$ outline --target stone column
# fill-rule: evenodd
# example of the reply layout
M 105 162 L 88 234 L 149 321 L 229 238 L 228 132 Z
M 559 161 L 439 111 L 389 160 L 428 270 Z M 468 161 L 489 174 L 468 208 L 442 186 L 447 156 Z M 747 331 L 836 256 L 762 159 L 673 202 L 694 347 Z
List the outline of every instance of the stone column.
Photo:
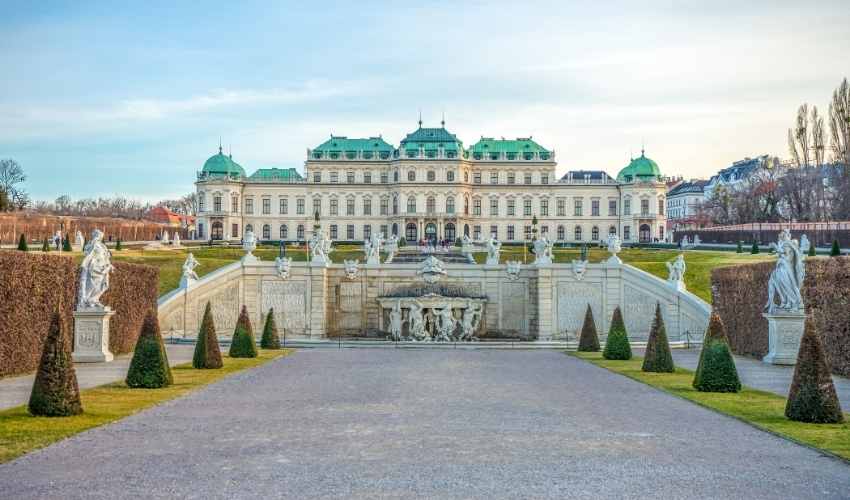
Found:
M 780 365 L 795 365 L 796 363 L 801 339 L 803 334 L 806 317 L 804 313 L 782 313 L 770 314 L 766 313 L 762 315 L 768 320 L 769 333 L 769 353 L 763 358 L 763 362 Z
M 73 361 L 78 363 L 101 362 L 108 362 L 114 359 L 113 355 L 109 350 L 109 320 L 115 312 L 107 307 L 102 309 L 80 310 L 74 311 L 74 340 Z
M 308 317 L 309 325 L 308 324 L 309 337 L 312 339 L 318 339 L 325 338 L 327 334 L 326 316 L 327 296 L 327 268 L 325 263 L 311 263 L 309 269 L 311 277 L 310 284 L 310 313 Z
M 555 333 L 555 326 L 553 322 L 552 272 L 551 265 L 539 265 L 537 268 L 537 312 L 538 334 L 538 341 L 552 341 Z

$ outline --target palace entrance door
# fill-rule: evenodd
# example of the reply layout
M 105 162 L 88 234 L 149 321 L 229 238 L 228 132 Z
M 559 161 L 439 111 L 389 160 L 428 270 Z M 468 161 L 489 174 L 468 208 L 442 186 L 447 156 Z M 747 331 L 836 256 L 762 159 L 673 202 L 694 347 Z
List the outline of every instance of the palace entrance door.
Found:
M 212 240 L 223 240 L 223 223 L 219 220 L 215 220 L 217 221 L 212 222 L 210 236 Z
M 435 223 L 428 223 L 425 227 L 424 231 L 425 235 L 425 239 L 432 242 L 437 240 L 437 229 Z

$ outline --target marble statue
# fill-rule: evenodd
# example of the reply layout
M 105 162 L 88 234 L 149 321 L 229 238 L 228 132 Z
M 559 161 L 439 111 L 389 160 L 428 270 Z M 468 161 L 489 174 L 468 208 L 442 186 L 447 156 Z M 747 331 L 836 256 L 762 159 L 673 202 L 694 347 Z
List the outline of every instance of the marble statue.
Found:
M 180 237 L 179 232 L 175 231 L 174 234 L 172 246 L 179 247 L 181 246 L 181 241 Z
M 502 245 L 500 241 L 494 236 L 496 235 L 491 235 L 490 239 L 487 241 L 487 245 L 488 253 L 486 263 L 488 265 L 498 265 L 499 263 L 500 250 Z
M 508 260 L 506 263 L 506 272 L 510 280 L 518 280 L 521 269 L 521 261 L 517 261 Z
M 397 302 L 391 310 L 389 318 L 390 325 L 390 334 L 391 340 L 396 341 L 402 340 L 403 317 L 400 302 Z
M 81 231 L 77 230 L 76 232 L 75 239 L 75 243 L 74 247 L 78 249 L 79 251 L 83 251 L 84 250 L 85 242 L 83 235 Z
M 167 230 L 163 230 L 161 238 L 161 243 L 166 245 L 169 244 L 169 234 Z
M 666 266 L 668 270 L 668 283 L 669 283 L 680 288 L 684 288 L 684 277 L 686 266 L 683 254 L 679 254 L 673 262 L 666 262 Z
M 610 234 L 608 238 L 608 251 L 611 255 L 607 262 L 610 264 L 621 264 L 622 262 L 617 255 L 621 250 L 621 240 L 617 234 Z
M 350 280 L 354 280 L 357 276 L 359 269 L 358 265 L 360 260 L 355 259 L 353 260 L 343 260 L 344 265 L 344 269 L 346 274 L 346 278 Z
M 329 256 L 332 246 L 332 239 L 326 238 L 322 232 L 318 230 L 314 232 L 309 244 L 311 255 L 311 260 L 313 263 L 326 264 L 332 263 Z
M 366 257 L 366 263 L 370 265 L 375 265 L 380 264 L 380 253 L 384 240 L 383 233 L 376 233 L 371 236 L 370 240 L 364 241 L 364 250 Z
M 428 258 L 424 260 L 419 270 L 417 271 L 417 275 L 421 276 L 423 280 L 430 284 L 436 283 L 440 278 L 447 275 L 447 273 L 443 267 L 443 262 L 441 261 L 432 254 Z
M 553 243 L 545 237 L 541 237 L 534 241 L 533 246 L 535 257 L 534 265 L 539 265 L 552 264 L 552 249 Z
M 461 249 L 462 253 L 467 254 L 472 253 L 473 249 L 473 243 L 469 235 L 465 234 L 462 237 L 462 244 Z
M 180 287 L 183 288 L 187 287 L 191 283 L 197 281 L 199 278 L 195 270 L 199 263 L 190 251 L 187 256 L 187 257 L 182 266 L 182 274 L 180 282 Z
M 797 241 L 792 239 L 789 232 L 786 228 L 779 235 L 777 243 L 771 245 L 775 250 L 778 257 L 777 263 L 769 279 L 768 286 L 768 301 L 765 307 L 766 312 L 770 314 L 781 313 L 787 313 L 798 314 L 803 312 L 804 306 L 801 291 L 805 277 L 805 265 L 802 252 Z M 779 304 L 775 303 L 778 298 Z
M 78 310 L 91 309 L 106 309 L 100 302 L 100 298 L 109 287 L 109 274 L 113 269 L 110 252 L 103 242 L 103 232 L 95 228 L 92 234 L 91 241 L 84 247 L 84 256 L 81 264 L 81 268 L 78 304 Z
M 693 239 L 693 246 L 695 247 L 700 245 L 701 243 L 699 235 L 695 235 Z
M 385 247 L 387 254 L 387 258 L 385 259 L 385 263 L 390 263 L 393 261 L 395 254 L 398 249 L 398 241 L 399 239 L 397 235 L 393 234 L 386 240 Z
M 467 341 L 475 339 L 474 333 L 480 323 L 483 308 L 481 304 L 474 304 L 469 302 L 466 309 L 464 309 L 461 321 L 461 331 L 458 340 L 461 341 Z
M 425 328 L 425 323 L 422 306 L 419 303 L 415 302 L 410 305 L 408 316 L 409 333 L 413 340 L 420 341 L 431 339 Z
M 277 273 L 280 278 L 284 280 L 289 279 L 291 270 L 292 257 L 277 257 L 275 260 L 275 265 Z
M 807 255 L 811 248 L 811 244 L 807 236 L 808 235 L 803 234 L 800 240 L 800 250 L 803 254 L 805 256 Z
M 451 306 L 447 305 L 440 309 L 437 313 L 438 334 L 435 340 L 438 341 L 452 341 L 454 331 L 457 325 L 457 321 L 454 317 Z
M 242 259 L 243 262 L 249 262 L 259 260 L 251 253 L 256 249 L 257 243 L 256 238 L 252 230 L 248 230 L 245 234 L 243 241 L 243 250 L 246 252 Z

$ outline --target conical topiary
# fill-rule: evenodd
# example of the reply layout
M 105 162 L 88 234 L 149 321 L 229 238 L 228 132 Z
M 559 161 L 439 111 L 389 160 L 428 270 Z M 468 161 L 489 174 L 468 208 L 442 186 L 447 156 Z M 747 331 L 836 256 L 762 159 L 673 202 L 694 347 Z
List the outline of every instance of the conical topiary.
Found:
M 50 251 L 50 246 L 47 239 L 46 238 L 43 242 L 41 250 L 46 253 Z
M 673 373 L 675 369 L 671 351 L 666 334 L 666 330 L 661 311 L 660 303 L 657 303 L 655 315 L 648 340 L 642 367 L 642 371 L 647 372 L 656 372 Z
M 702 392 L 737 392 L 741 391 L 741 385 L 731 352 L 723 323 L 719 315 L 713 311 L 711 315 L 708 328 L 704 336 L 702 349 L 692 385 L 696 389 Z
M 72 359 L 71 341 L 65 330 L 64 325 L 59 313 L 54 313 L 44 347 L 37 374 L 33 385 L 28 407 L 30 414 L 37 416 L 69 416 L 83 413 L 78 385 Z
M 261 339 L 260 347 L 264 349 L 280 349 L 281 347 L 278 332 L 274 315 L 274 309 L 271 307 L 267 314 Z
M 229 351 L 229 356 L 233 358 L 252 358 L 258 355 L 255 343 L 251 322 L 247 311 L 247 307 L 243 305 L 242 309 L 236 324 Z
M 760 252 L 759 246 L 757 241 L 754 241 L 752 245 L 751 252 L 751 254 L 759 254 Z
M 167 386 L 173 383 L 173 378 L 169 365 L 157 318 L 155 312 L 149 311 L 144 320 L 135 348 L 134 353 L 126 378 L 126 383 L 129 387 L 138 388 L 159 388 Z
M 21 234 L 20 236 L 18 245 L 17 250 L 22 251 L 28 251 L 28 246 L 25 235 Z
M 62 243 L 62 251 L 70 252 L 73 250 L 70 241 L 69 237 L 66 235 Z
M 784 415 L 791 420 L 812 423 L 839 423 L 844 420 L 843 415 L 823 349 L 821 341 L 811 318 L 807 318 L 803 337 L 802 337 L 793 379 Z
M 614 311 L 605 346 L 603 353 L 603 358 L 611 360 L 627 360 L 631 359 L 632 355 L 631 349 L 623 319 L 621 311 L 618 305 Z
M 206 306 L 201 326 L 198 335 L 193 357 L 193 367 L 197 369 L 216 369 L 221 368 L 223 364 L 215 327 L 211 311 L 211 306 L 209 301 Z
M 816 248 L 815 244 L 810 244 L 808 251 L 808 256 L 812 257 L 816 256 Z
M 592 311 L 590 305 L 588 304 L 579 340 L 578 352 L 596 352 L 600 351 L 600 345 Z
M 830 255 L 834 257 L 836 256 L 840 256 L 841 252 L 839 243 L 837 239 L 834 239 L 833 243 L 832 244 Z
M 741 240 L 740 239 L 737 243 L 736 253 L 743 253 L 743 245 Z
M 117 240 L 115 248 L 116 251 L 120 251 L 123 249 L 121 237 L 120 239 L 120 236 Z

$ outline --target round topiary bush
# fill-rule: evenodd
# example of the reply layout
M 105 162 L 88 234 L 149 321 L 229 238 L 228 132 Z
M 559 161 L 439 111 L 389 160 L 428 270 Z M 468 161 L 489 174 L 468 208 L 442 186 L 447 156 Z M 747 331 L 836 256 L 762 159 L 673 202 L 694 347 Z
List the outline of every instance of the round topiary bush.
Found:
M 264 349 L 280 349 L 281 347 L 278 332 L 274 315 L 274 309 L 270 308 L 267 314 L 263 330 L 260 346 Z
M 209 301 L 206 306 L 200 329 L 198 334 L 193 357 L 193 367 L 197 369 L 215 369 L 222 368 L 223 364 L 215 327 L 211 311 L 211 306 Z
M 661 312 L 660 303 L 657 303 L 655 315 L 648 340 L 642 367 L 642 371 L 647 372 L 673 373 L 675 369 L 673 360 L 666 334 L 666 329 Z
M 240 314 L 233 334 L 229 351 L 230 358 L 252 358 L 258 355 L 255 343 L 251 322 L 247 311 L 247 307 L 243 305 L 242 309 Z
M 812 423 L 839 423 L 844 421 L 843 413 L 840 405 L 820 338 L 815 328 L 814 321 L 807 317 L 803 338 L 802 337 L 793 379 L 786 406 L 785 416 L 791 420 Z
M 135 347 L 134 354 L 125 381 L 128 386 L 134 388 L 158 388 L 165 387 L 174 382 L 155 311 L 149 311 L 145 318 Z
M 737 372 L 722 320 L 716 312 L 712 312 L 708 328 L 703 340 L 703 345 L 692 385 L 696 389 L 702 392 L 740 392 L 741 384 Z
M 70 336 L 66 332 L 60 314 L 54 312 L 29 401 L 28 412 L 34 416 L 68 416 L 77 415 L 83 413 L 78 385 L 73 364 Z
M 608 335 L 603 353 L 604 358 L 610 360 L 627 360 L 631 359 L 632 355 L 631 349 L 621 311 L 618 305 L 614 311 Z
M 588 304 L 579 340 L 578 351 L 581 352 L 596 352 L 600 351 L 600 345 L 591 306 Z

